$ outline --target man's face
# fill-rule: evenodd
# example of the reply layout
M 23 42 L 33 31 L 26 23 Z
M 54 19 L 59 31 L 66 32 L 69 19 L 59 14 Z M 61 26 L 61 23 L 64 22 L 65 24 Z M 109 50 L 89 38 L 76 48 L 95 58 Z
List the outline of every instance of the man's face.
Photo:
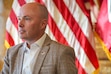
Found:
M 32 40 L 37 39 L 37 36 L 38 38 L 41 32 L 41 25 L 42 25 L 41 21 L 42 21 L 40 17 L 40 14 L 39 9 L 34 9 L 34 8 L 30 6 L 31 7 L 27 6 L 25 6 L 21 8 L 20 13 L 18 17 L 18 29 L 21 40 L 22 39 L 31 41 Z

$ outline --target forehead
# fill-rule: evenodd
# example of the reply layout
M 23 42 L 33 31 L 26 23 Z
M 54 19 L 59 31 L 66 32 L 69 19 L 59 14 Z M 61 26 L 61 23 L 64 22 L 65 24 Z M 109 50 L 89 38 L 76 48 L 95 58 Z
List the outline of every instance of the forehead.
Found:
M 40 14 L 40 10 L 38 6 L 36 5 L 37 6 L 30 4 L 26 4 L 28 5 L 25 5 L 20 8 L 19 15 L 22 15 L 20 16 L 25 15 L 39 15 Z

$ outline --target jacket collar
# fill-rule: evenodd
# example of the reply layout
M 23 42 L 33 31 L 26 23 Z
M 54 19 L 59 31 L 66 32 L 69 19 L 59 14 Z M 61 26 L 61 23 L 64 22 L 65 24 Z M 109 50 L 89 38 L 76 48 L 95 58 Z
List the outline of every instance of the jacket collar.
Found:
M 47 55 L 48 52 L 50 47 L 51 40 L 48 35 L 47 35 L 44 43 L 42 49 L 41 49 L 37 58 L 36 61 L 34 68 L 33 74 L 39 74 L 40 69 L 42 65 L 46 55 Z

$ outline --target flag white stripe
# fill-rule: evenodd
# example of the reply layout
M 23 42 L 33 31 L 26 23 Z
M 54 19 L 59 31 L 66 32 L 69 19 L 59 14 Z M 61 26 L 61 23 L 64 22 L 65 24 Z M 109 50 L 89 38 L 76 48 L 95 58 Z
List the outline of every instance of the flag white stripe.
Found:
M 19 11 L 21 6 L 19 4 L 17 0 L 15 0 L 13 3 L 12 8 L 16 15 L 17 17 L 19 13 Z
M 72 14 L 74 18 L 79 25 L 82 30 L 82 31 L 85 35 L 89 41 L 89 42 L 92 46 L 95 50 L 94 44 L 94 40 L 93 35 L 91 28 L 90 23 L 87 22 L 89 22 L 87 18 L 82 11 L 78 5 L 75 1 L 75 0 L 72 2 L 73 1 L 64 0 L 64 2 Z M 90 73 L 94 71 L 96 69 L 94 67 L 85 53 L 83 48 L 79 45 L 79 43 L 76 38 L 72 37 L 72 38 L 76 39 L 76 42 L 78 42 L 73 44 L 74 45 L 75 53 L 76 51 L 76 56 L 79 60 L 80 63 L 87 73 Z M 76 14 L 80 13 L 79 14 L 79 15 Z M 83 62 L 84 59 L 84 64 Z M 71 42 L 73 43 L 73 41 Z M 78 55 L 77 53 L 78 51 Z M 86 66 L 87 64 L 87 68 Z M 78 57 L 79 56 L 81 57 Z
M 53 0 L 42 0 L 45 4 L 48 10 L 51 15 L 51 16 L 55 22 L 58 28 L 62 34 L 65 38 L 69 45 L 74 48 L 75 53 L 76 57 L 79 61 L 79 62 L 84 70 L 89 74 L 93 72 L 95 69 L 94 67 L 88 58 L 85 52 L 84 53 L 84 49 L 80 46 L 79 42 L 76 38 L 72 31 L 69 27 L 68 25 L 55 5 L 53 2 Z M 68 8 L 69 10 L 72 14 L 72 15 L 79 25 L 85 35 L 89 41 L 90 43 L 93 47 L 94 48 L 95 48 L 93 42 L 94 38 L 93 40 L 93 32 L 92 34 L 90 23 L 89 23 L 87 18 L 77 4 L 75 0 L 72 3 L 72 0 L 64 0 L 64 2 Z M 11 18 L 8 18 L 7 23 L 6 30 L 7 28 L 7 30 L 11 35 L 15 43 L 15 45 L 22 42 L 22 41 L 19 37 L 17 30 L 13 24 L 12 23 L 10 19 Z M 20 6 L 21 5 L 19 5 L 17 0 L 14 0 L 13 5 L 12 7 L 16 15 L 17 16 L 19 12 Z M 54 40 L 56 40 L 52 32 L 49 28 L 49 26 L 47 26 L 46 30 L 46 34 L 47 32 L 49 36 Z M 33 2 L 36 0 L 24 0 L 27 2 L 25 3 Z M 79 14 L 79 15 L 76 14 L 80 13 Z M 81 18 L 83 19 L 80 19 Z
M 43 0 L 45 4 L 48 9 L 49 12 L 56 23 L 59 29 L 66 39 L 69 44 L 76 50 L 74 51 L 79 53 L 76 53 L 76 56 L 80 62 L 82 66 L 86 71 L 88 73 L 90 73 L 94 71 L 95 70 L 94 67 L 91 62 L 90 62 L 83 49 L 80 45 L 79 43 L 73 34 L 68 25 L 67 23 L 66 25 L 66 20 L 65 22 L 61 14 L 56 7 L 52 1 Z M 86 66 L 87 62 L 88 64 L 86 68 Z M 57 16 L 55 16 L 56 13 Z M 66 32 L 66 34 L 63 33 Z M 53 9 L 52 7 L 53 5 Z
M 71 35 L 71 39 L 73 39 L 70 41 L 73 41 L 68 44 L 72 45 L 70 46 L 74 48 L 76 57 L 79 61 L 79 62 L 85 71 L 89 74 L 95 70 L 94 66 L 92 64 L 89 60 L 87 56 L 84 51 L 84 50 L 80 45 L 80 44 L 76 38 L 74 37 L 76 36 Z
M 88 19 L 86 15 L 85 16 L 82 10 L 81 10 L 79 6 L 75 1 L 76 0 L 73 0 L 73 2 L 70 0 L 64 0 L 64 2 L 68 8 L 69 10 L 72 14 L 74 18 L 79 25 L 82 31 L 87 38 L 89 42 L 93 48 L 94 49 L 95 49 L 94 38 L 91 26 Z M 79 14 L 79 15 L 76 14 L 80 13 Z
M 48 24 L 45 31 L 50 37 L 50 38 L 56 41 L 56 40 L 53 34 L 52 33 L 52 32 L 49 27 Z
M 33 2 L 35 2 L 35 0 L 25 0 L 26 3 Z
M 17 29 L 15 27 L 12 23 L 9 17 L 8 18 L 7 22 L 6 25 L 7 23 L 6 28 L 7 32 L 9 32 L 14 41 L 15 44 L 21 43 L 23 41 L 19 38 Z M 10 23 L 10 24 L 9 25 L 9 23 Z
M 65 38 L 66 38 L 67 42 L 71 41 L 69 39 L 69 38 L 71 34 L 73 34 L 66 22 L 59 11 L 58 10 L 53 2 L 54 1 L 43 0 L 48 10 L 51 15 L 51 16 L 55 22 L 60 31 Z M 53 6 L 53 7 L 52 8 L 52 6 Z M 55 15 L 56 15 L 56 16 L 55 17 Z

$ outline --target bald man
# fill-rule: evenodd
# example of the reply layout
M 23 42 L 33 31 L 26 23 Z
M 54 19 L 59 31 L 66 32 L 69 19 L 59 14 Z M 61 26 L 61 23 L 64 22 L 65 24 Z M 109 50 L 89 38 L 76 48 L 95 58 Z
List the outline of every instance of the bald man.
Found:
M 2 74 L 77 74 L 77 69 L 75 65 L 75 56 L 74 49 L 73 49 L 70 47 L 63 45 L 52 40 L 49 37 L 45 32 L 46 26 L 47 26 L 48 16 L 48 12 L 45 6 L 35 2 L 31 2 L 33 3 L 28 3 L 22 6 L 20 10 L 20 12 L 18 16 L 18 30 L 20 38 L 24 40 L 25 42 L 14 46 L 8 49 L 4 61 L 4 68 L 3 66 Z

